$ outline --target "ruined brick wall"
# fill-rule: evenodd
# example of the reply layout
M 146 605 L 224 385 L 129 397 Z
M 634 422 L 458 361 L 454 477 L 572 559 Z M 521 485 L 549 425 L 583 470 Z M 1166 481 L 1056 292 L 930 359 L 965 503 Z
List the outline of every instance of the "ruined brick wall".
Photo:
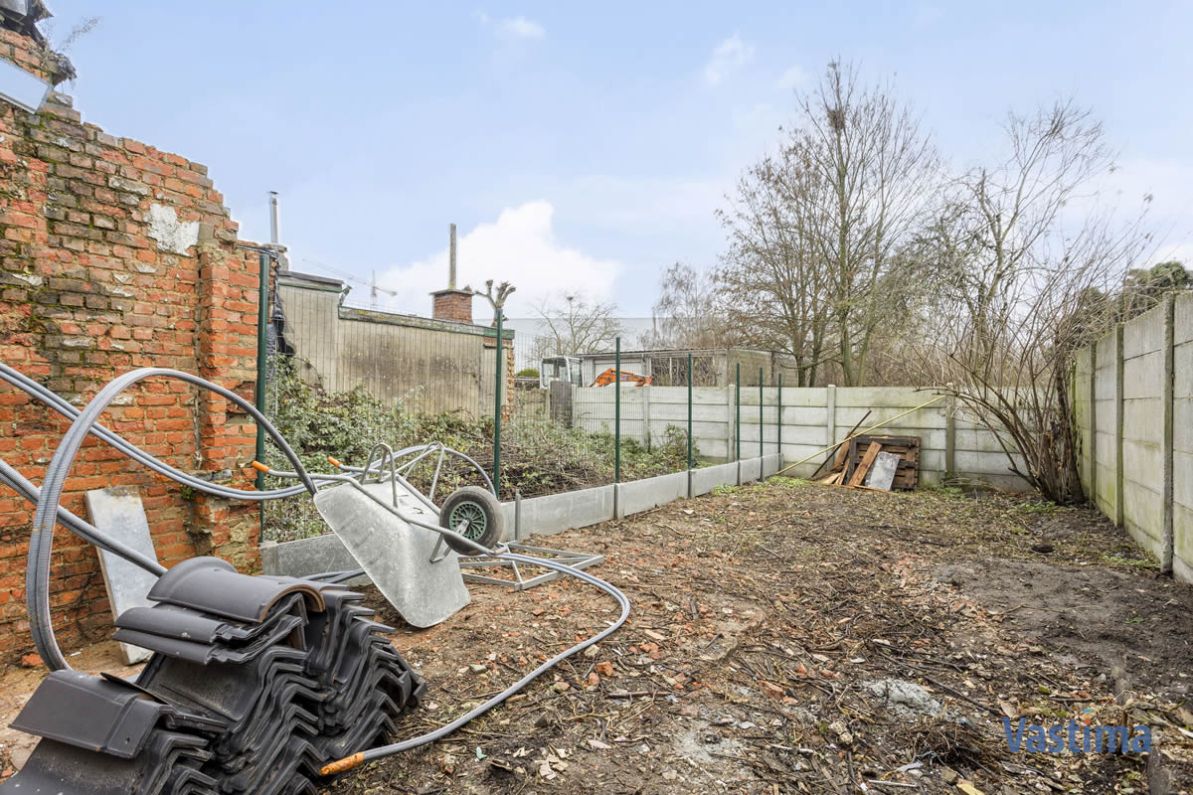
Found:
M 55 94 L 40 114 L 32 115 L 0 101 L 0 358 L 81 406 L 110 378 L 139 366 L 160 366 L 195 372 L 251 398 L 256 369 L 258 255 L 238 245 L 235 225 L 202 165 L 83 123 L 67 97 Z M 257 510 L 253 505 L 201 498 L 157 477 L 92 438 L 83 448 L 68 482 L 64 506 L 85 517 L 83 491 L 117 484 L 137 486 L 147 513 L 158 556 L 166 566 L 197 553 L 217 554 L 248 570 L 257 564 Z M 251 487 L 255 428 L 250 418 L 230 410 L 223 400 L 176 382 L 151 379 L 106 413 L 104 423 L 133 443 L 181 469 L 203 473 L 237 487 Z M 53 559 L 55 626 L 64 647 L 109 636 L 110 615 L 95 550 L 58 528 Z M 0 663 L 31 647 L 24 607 L 24 572 L 31 507 L 0 486 Z M 4 384 L 0 384 L 0 455 L 37 484 L 67 424 L 63 418 Z M 0 56 L 34 71 L 47 60 L 33 41 L 18 34 L 0 30 Z

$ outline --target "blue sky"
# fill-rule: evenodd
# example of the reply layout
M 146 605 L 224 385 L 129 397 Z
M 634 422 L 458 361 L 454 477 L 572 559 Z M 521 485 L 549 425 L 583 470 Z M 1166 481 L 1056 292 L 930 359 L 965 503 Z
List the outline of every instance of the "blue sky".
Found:
M 1049 3 L 846 2 L 517 4 L 241 2 L 205 3 L 50 0 L 55 42 L 90 15 L 100 23 L 68 49 L 80 75 L 67 89 L 88 121 L 207 164 L 246 239 L 268 239 L 267 190 L 281 193 L 283 238 L 295 269 L 381 281 L 382 303 L 398 310 L 428 312 L 427 291 L 444 285 L 448 222 L 460 225 L 462 280 L 509 279 L 519 287 L 509 314 L 532 315 L 532 304 L 566 291 L 615 301 L 626 315 L 648 314 L 662 269 L 678 259 L 705 268 L 716 264 L 724 239 L 713 214 L 743 169 L 775 144 L 778 126 L 793 118 L 793 91 L 810 85 L 834 56 L 854 63 L 868 81 L 886 81 L 917 110 L 945 159 L 957 170 L 991 158 L 999 143 L 999 125 L 1006 114 L 1071 96 L 1102 119 L 1121 166 L 1108 190 L 1131 212 L 1148 192 L 1160 250 L 1193 261 L 1193 2 Z M 367 303 L 367 286 L 354 285 L 355 299 Z

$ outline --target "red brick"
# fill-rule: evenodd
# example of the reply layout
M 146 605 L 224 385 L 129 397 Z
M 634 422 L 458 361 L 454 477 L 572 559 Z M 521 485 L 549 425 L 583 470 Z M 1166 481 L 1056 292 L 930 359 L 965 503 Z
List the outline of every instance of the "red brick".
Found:
M 0 358 L 75 400 L 89 398 L 106 381 L 134 366 L 170 366 L 195 372 L 231 386 L 253 379 L 255 361 L 257 257 L 236 245 L 234 224 L 201 166 L 133 140 L 109 137 L 66 105 L 53 104 L 39 128 L 8 107 L 0 106 L 0 163 L 4 164 L 6 189 L 0 197 L 0 267 L 43 277 L 45 288 L 35 291 L 8 285 L 0 293 Z M 184 500 L 176 486 L 146 472 L 93 438 L 82 448 L 67 483 L 62 505 L 84 514 L 83 490 L 121 483 L 139 488 L 159 554 L 173 562 L 195 554 L 188 529 L 209 533 L 217 554 L 242 566 L 256 566 L 256 511 L 253 505 L 214 505 L 202 498 Z M 251 424 L 224 425 L 228 411 L 219 398 L 204 397 L 196 405 L 187 385 L 156 379 L 132 390 L 133 404 L 112 409 L 104 422 L 144 449 L 180 467 L 194 467 L 196 451 L 207 469 L 238 467 L 252 458 L 256 438 Z M 77 644 L 83 632 L 102 630 L 111 621 L 94 550 L 60 529 L 55 534 L 53 601 L 63 643 Z M 0 494 L 0 662 L 12 662 L 31 645 L 23 602 L 25 540 L 32 511 L 11 494 Z M 37 482 L 68 423 L 22 395 L 0 391 L 0 422 L 18 432 L 0 437 L 0 454 Z M 196 220 L 216 231 L 216 242 L 180 256 L 159 251 L 139 219 L 150 203 L 171 204 L 181 220 Z M 0 31 L 0 55 L 29 65 L 41 63 L 34 42 L 11 31 Z M 253 473 L 237 470 L 233 483 L 251 488 Z M 5 47 L 16 47 L 20 56 L 5 55 Z M 1 325 L 16 320 L 18 330 Z M 247 545 L 230 541 L 248 536 Z

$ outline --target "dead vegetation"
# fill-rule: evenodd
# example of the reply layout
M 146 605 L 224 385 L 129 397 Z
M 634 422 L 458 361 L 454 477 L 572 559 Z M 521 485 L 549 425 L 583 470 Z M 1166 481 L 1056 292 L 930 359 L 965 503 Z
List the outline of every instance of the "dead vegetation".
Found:
M 765 485 L 730 490 L 589 530 L 555 536 L 550 543 L 606 554 L 600 573 L 627 591 L 636 606 L 629 625 L 608 642 L 443 743 L 363 768 L 331 785 L 332 793 L 437 792 L 789 793 L 904 792 L 1147 792 L 1145 760 L 1137 756 L 1012 754 L 1007 750 L 1001 719 L 1008 714 L 1042 722 L 1148 723 L 1171 770 L 1179 772 L 1193 753 L 1189 691 L 1193 681 L 1193 591 L 1149 572 L 1125 537 L 1094 513 L 999 496 L 968 497 L 939 491 L 891 494 L 835 489 L 780 478 Z M 525 594 L 474 588 L 474 602 L 452 621 L 426 632 L 399 631 L 394 640 L 431 683 L 428 704 L 401 727 L 407 737 L 439 725 L 613 615 L 613 608 L 578 584 L 555 583 Z

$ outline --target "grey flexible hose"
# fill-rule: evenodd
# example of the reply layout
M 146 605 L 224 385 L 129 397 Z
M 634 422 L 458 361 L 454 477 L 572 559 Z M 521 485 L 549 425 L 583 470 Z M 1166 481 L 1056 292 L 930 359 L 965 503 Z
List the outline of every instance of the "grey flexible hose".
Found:
M 543 674 L 564 660 L 599 642 L 623 626 L 629 616 L 631 605 L 624 593 L 610 583 L 573 567 L 542 558 L 514 553 L 489 553 L 492 558 L 545 567 L 576 578 L 600 589 L 614 598 L 622 610 L 618 619 L 600 632 L 551 658 L 500 692 L 449 723 L 430 732 L 394 743 L 369 749 L 325 766 L 321 771 L 326 775 L 342 772 L 369 761 L 373 761 L 440 740 L 507 700 Z
M 254 501 L 264 501 L 294 496 L 306 490 L 305 485 L 299 484 L 279 489 L 255 491 L 242 490 L 224 486 L 193 476 L 166 463 L 128 442 L 101 424 L 96 423 L 90 431 L 123 454 L 162 475 L 202 493 L 226 499 Z M 81 414 L 78 409 L 48 388 L 0 361 L 0 378 L 39 401 L 73 422 Z M 234 393 L 221 391 L 222 396 L 234 395 L 236 405 L 256 409 Z
M 50 561 L 57 510 L 68 473 L 80 447 L 110 403 L 127 388 L 150 377 L 165 377 L 187 382 L 220 395 L 246 410 L 272 438 L 295 468 L 298 478 L 310 493 L 315 494 L 317 489 L 297 455 L 268 419 L 249 402 L 229 390 L 192 374 L 165 368 L 142 368 L 125 374 L 109 382 L 79 414 L 61 440 L 47 469 L 37 504 L 30 538 L 26 572 L 26 599 L 31 631 L 36 649 L 50 670 L 61 670 L 70 668 L 54 636 L 49 599 Z
M 397 508 L 385 505 L 384 501 L 364 488 L 363 484 L 350 475 L 326 476 L 356 489 L 368 498 L 410 524 L 451 538 L 454 543 L 461 544 L 488 558 L 543 567 L 575 578 L 600 589 L 614 598 L 621 609 L 620 616 L 605 629 L 544 662 L 505 689 L 449 723 L 430 732 L 395 743 L 358 752 L 324 766 L 321 771 L 326 776 L 349 770 L 365 762 L 385 757 L 439 740 L 507 700 L 543 674 L 564 660 L 599 642 L 624 625 L 630 613 L 631 605 L 624 593 L 613 585 L 582 570 L 553 560 L 501 550 L 490 549 L 455 531 L 432 524 L 410 515 L 403 515 Z M 434 510 L 434 505 L 399 475 L 393 473 L 392 477 Z M 336 578 L 349 579 L 361 572 L 336 572 Z M 274 476 L 286 478 L 296 476 L 294 472 L 270 471 Z M 374 471 L 371 464 L 363 472 Z
M 350 482 L 355 488 L 361 485 L 349 475 L 309 476 L 292 448 L 269 421 L 242 397 L 195 375 L 163 368 L 145 368 L 128 373 L 108 383 L 81 412 L 48 390 L 0 362 L 0 376 L 73 420 L 56 450 L 40 490 L 0 459 L 0 480 L 37 504 L 30 541 L 26 577 L 26 597 L 31 629 L 37 650 L 51 670 L 70 669 L 53 633 L 49 601 L 49 569 L 54 521 L 60 521 L 83 539 L 119 555 L 160 576 L 166 570 L 60 507 L 60 497 L 71 465 L 87 434 L 95 433 L 123 453 L 171 479 L 210 494 L 237 499 L 277 499 L 306 491 L 317 494 L 316 480 Z M 153 376 L 173 378 L 213 391 L 245 409 L 262 426 L 295 467 L 294 472 L 274 474 L 299 478 L 301 485 L 264 492 L 252 492 L 215 486 L 165 464 L 97 424 L 100 415 L 120 393 L 137 382 Z M 626 623 L 632 606 L 624 593 L 609 583 L 586 572 L 549 559 L 490 549 L 454 532 L 455 539 L 493 559 L 545 567 L 592 585 L 613 597 L 621 609 L 618 619 L 600 632 L 549 659 L 499 693 L 448 724 L 422 735 L 361 752 L 323 767 L 323 774 L 341 772 L 357 765 L 437 741 L 500 704 L 559 663 L 608 637 Z M 392 477 L 429 505 L 430 501 L 395 472 Z M 359 572 L 338 572 L 325 575 L 330 581 L 353 577 Z M 341 468 L 371 475 L 376 461 L 361 469 Z M 441 533 L 444 529 L 415 520 L 415 524 Z M 390 454 L 390 458 L 418 450 L 418 446 Z M 476 466 L 472 459 L 461 453 L 460 457 Z
M 57 512 L 57 520 L 77 536 L 91 544 L 119 556 L 156 576 L 160 576 L 166 572 L 165 566 L 117 540 L 106 535 L 97 528 L 59 505 Z M 0 483 L 7 485 L 31 503 L 36 504 L 40 496 L 40 490 L 2 459 L 0 459 Z

